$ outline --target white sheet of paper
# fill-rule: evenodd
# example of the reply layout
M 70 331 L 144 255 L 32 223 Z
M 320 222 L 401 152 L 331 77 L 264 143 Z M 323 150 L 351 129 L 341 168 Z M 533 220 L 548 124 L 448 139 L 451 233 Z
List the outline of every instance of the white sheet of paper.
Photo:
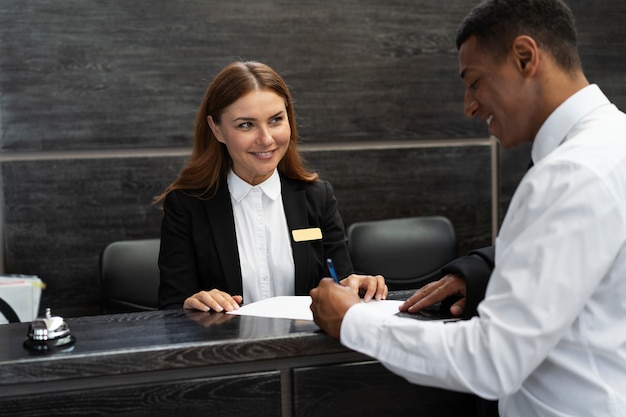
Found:
M 238 309 L 227 313 L 230 314 L 255 316 L 275 318 L 283 318 L 301 320 L 313 320 L 313 316 L 310 309 L 311 301 L 311 296 L 280 296 L 263 300 L 249 304 L 245 304 Z M 366 304 L 383 315 L 392 315 L 398 312 L 398 307 L 403 301 L 389 300 L 382 301 L 371 301 Z

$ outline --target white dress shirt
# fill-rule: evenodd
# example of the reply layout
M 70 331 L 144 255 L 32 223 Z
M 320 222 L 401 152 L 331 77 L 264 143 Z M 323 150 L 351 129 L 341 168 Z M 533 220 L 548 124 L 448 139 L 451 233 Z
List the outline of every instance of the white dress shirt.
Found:
M 376 358 L 391 370 L 415 383 L 474 393 L 486 399 L 499 399 L 500 416 L 560 416 L 626 416 L 626 116 L 615 108 L 594 84 L 571 97 L 548 118 L 536 136 L 532 150 L 534 165 L 525 175 L 512 199 L 497 240 L 495 266 L 484 299 L 478 308 L 479 316 L 467 321 L 446 323 L 370 315 L 360 304 L 350 308 L 341 326 L 341 340 L 346 346 Z
M 244 303 L 249 303 L 276 296 L 295 295 L 295 268 L 287 223 L 282 200 L 280 179 L 277 170 L 263 183 L 253 186 L 242 180 L 231 170 L 227 178 L 234 214 L 236 237 L 241 266 Z

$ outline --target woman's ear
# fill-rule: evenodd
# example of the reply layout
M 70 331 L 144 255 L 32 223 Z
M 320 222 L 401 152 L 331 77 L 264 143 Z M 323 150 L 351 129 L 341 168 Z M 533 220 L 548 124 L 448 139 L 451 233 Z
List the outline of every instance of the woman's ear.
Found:
M 219 125 L 215 123 L 211 115 L 207 115 L 207 121 L 214 135 L 219 142 L 224 143 L 223 137 L 220 130 Z
M 539 52 L 538 47 L 534 39 L 528 36 L 523 35 L 518 37 L 514 40 L 512 50 L 517 64 L 518 70 L 526 75 L 531 75 L 535 73 L 539 60 Z

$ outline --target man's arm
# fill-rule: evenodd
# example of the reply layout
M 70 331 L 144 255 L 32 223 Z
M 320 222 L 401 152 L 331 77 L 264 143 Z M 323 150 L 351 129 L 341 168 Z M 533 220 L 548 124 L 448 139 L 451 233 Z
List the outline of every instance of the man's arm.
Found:
M 487 286 L 492 272 L 494 268 L 495 247 L 494 245 L 475 250 L 470 252 L 465 256 L 456 259 L 442 268 L 442 272 L 444 276 L 451 274 L 463 277 L 466 285 L 465 302 L 464 310 L 462 315 L 467 318 L 477 315 L 477 306 L 484 298 Z M 454 299 L 447 299 L 442 303 L 451 305 Z
M 491 273 L 494 267 L 494 261 L 495 249 L 493 245 L 473 251 L 462 257 L 456 259 L 442 268 L 442 278 L 426 285 L 415 292 L 399 309 L 403 311 L 415 312 L 441 302 L 441 309 L 449 310 L 451 314 L 467 318 L 477 315 L 476 308 L 484 297 Z

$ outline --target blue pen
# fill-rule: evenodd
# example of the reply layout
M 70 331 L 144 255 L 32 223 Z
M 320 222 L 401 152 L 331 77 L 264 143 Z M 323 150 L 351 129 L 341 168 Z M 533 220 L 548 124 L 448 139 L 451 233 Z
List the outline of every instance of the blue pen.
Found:
M 339 284 L 339 280 L 336 272 L 334 266 L 332 259 L 328 258 L 327 257 L 327 262 L 328 268 L 332 277 L 337 284 Z

